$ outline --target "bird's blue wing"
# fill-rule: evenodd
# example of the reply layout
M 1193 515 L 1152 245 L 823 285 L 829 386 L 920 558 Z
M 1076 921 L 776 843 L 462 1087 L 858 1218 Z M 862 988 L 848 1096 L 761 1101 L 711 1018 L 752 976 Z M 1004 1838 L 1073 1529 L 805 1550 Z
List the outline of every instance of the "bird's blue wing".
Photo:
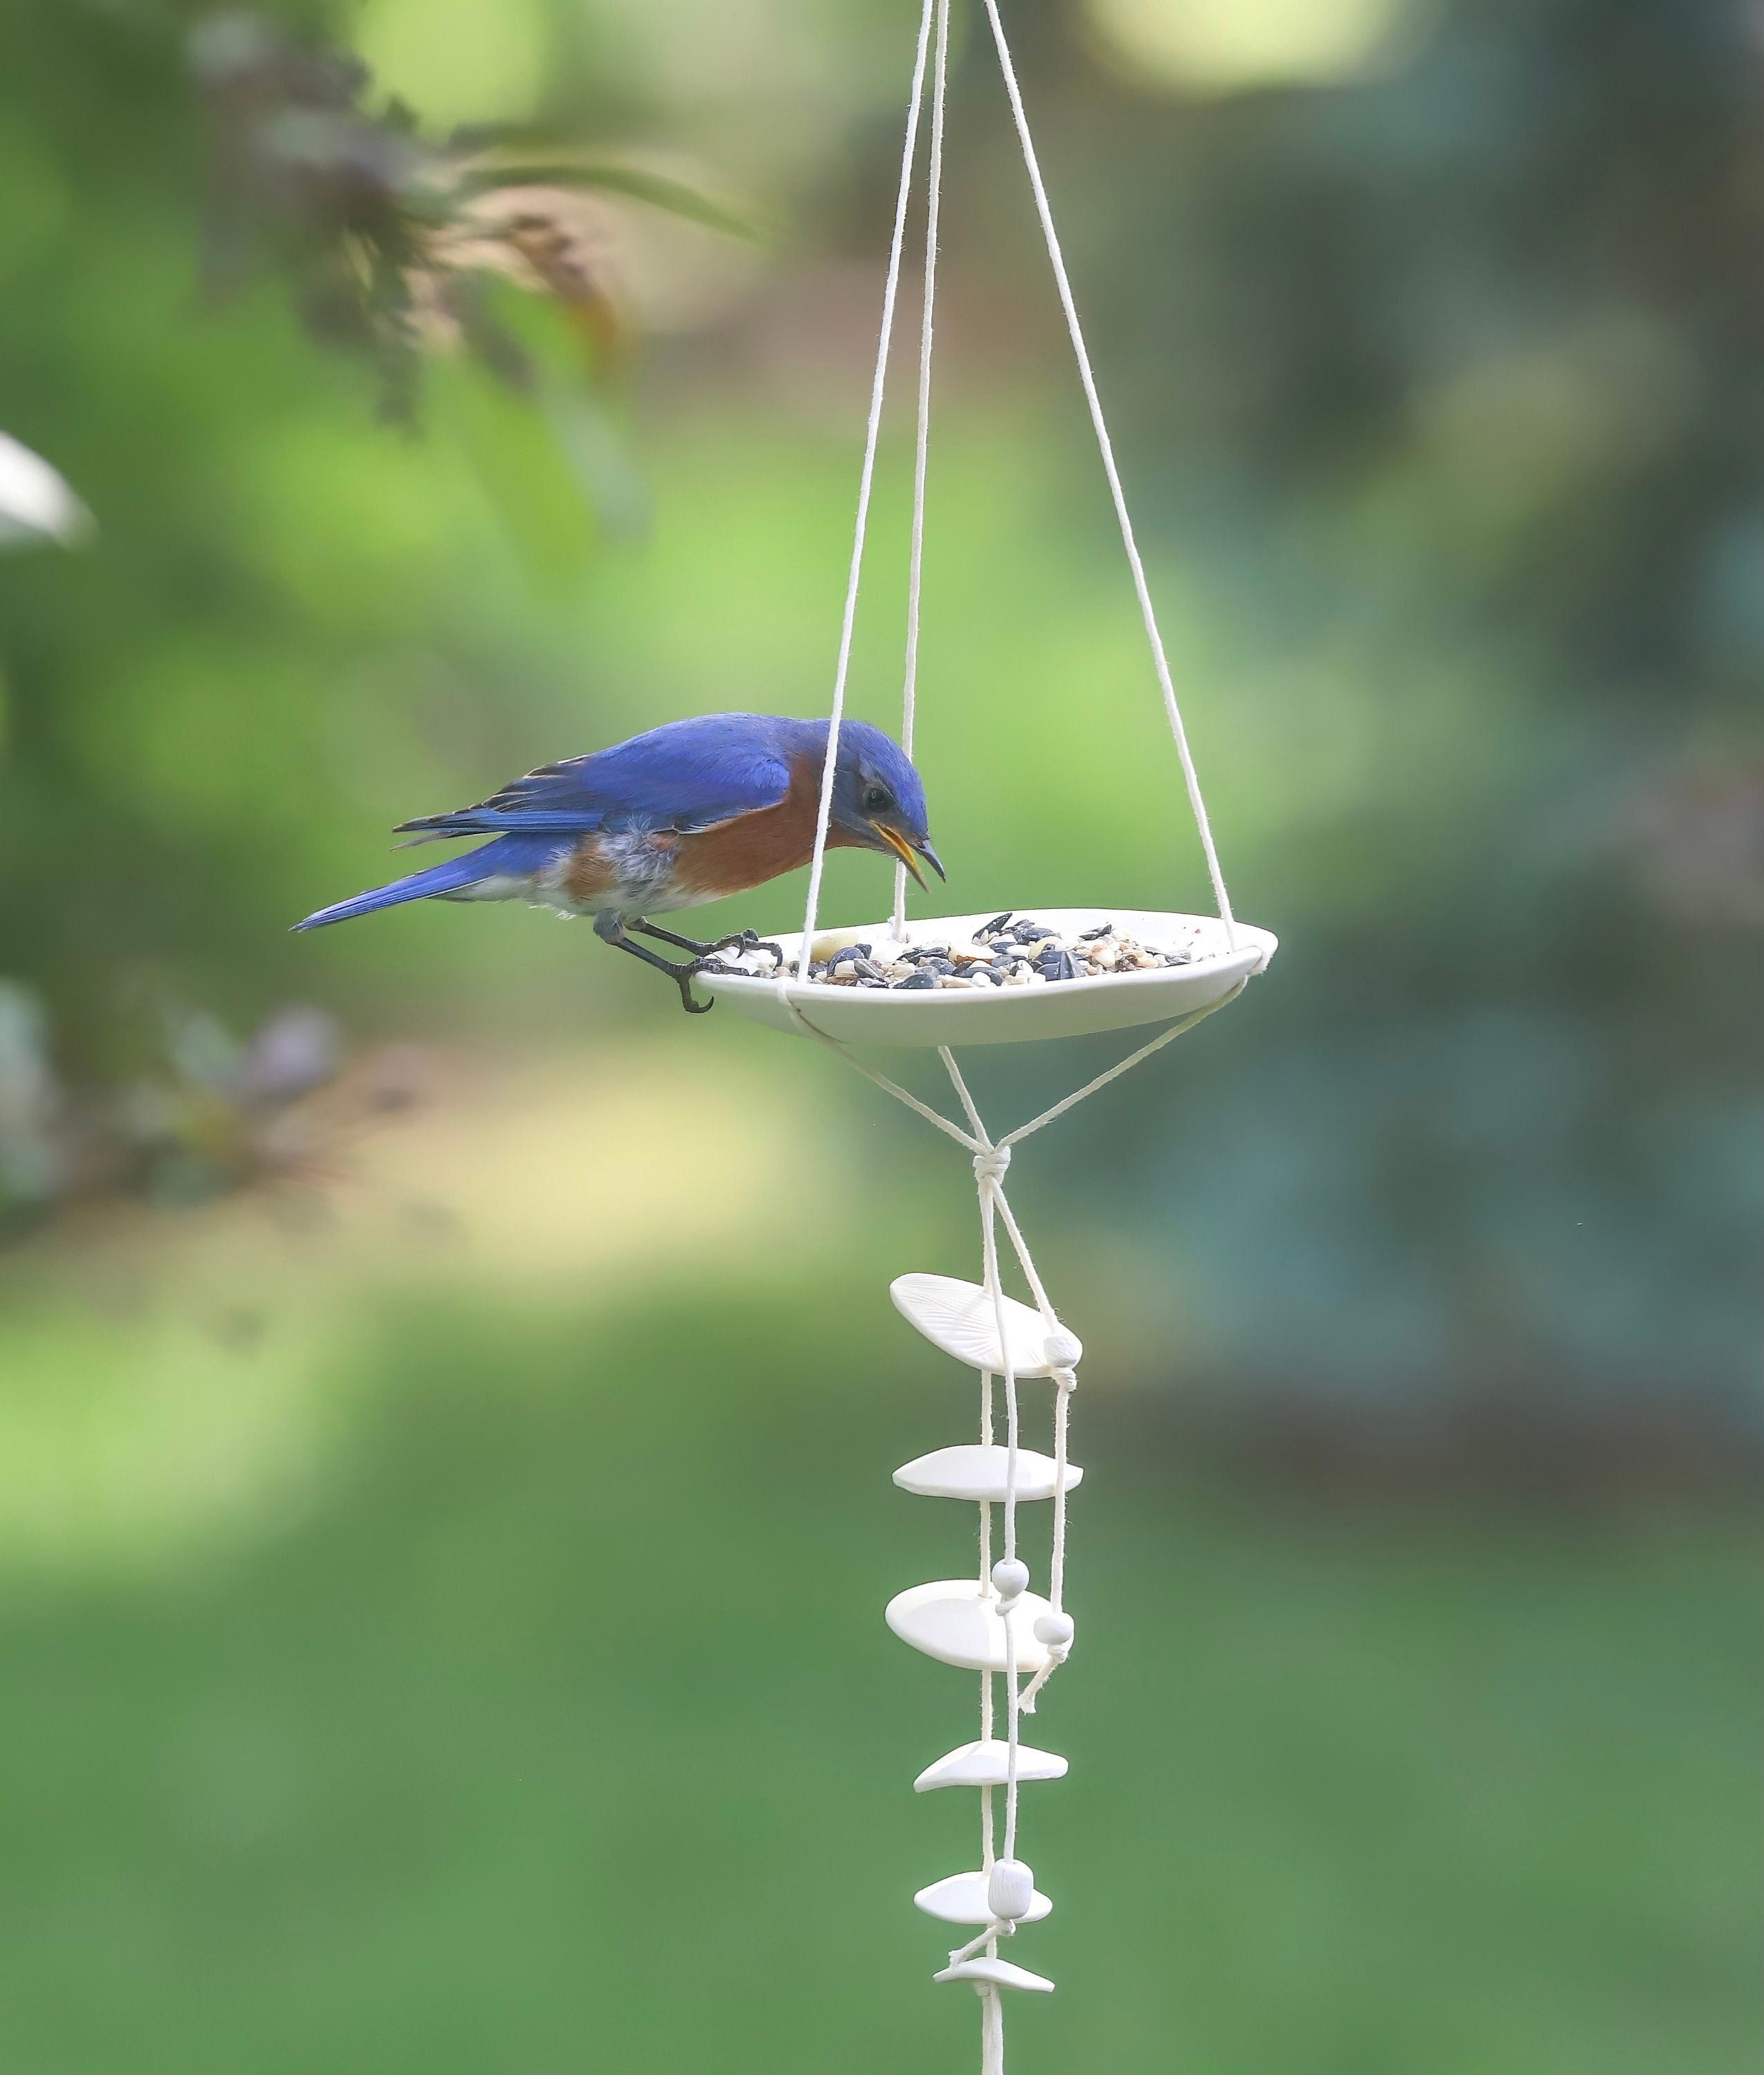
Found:
M 778 803 L 789 788 L 792 748 L 780 723 L 767 716 L 721 714 L 670 723 L 604 751 L 538 768 L 474 807 L 405 823 L 400 828 L 426 838 L 508 831 L 577 833 L 641 828 L 694 832 Z

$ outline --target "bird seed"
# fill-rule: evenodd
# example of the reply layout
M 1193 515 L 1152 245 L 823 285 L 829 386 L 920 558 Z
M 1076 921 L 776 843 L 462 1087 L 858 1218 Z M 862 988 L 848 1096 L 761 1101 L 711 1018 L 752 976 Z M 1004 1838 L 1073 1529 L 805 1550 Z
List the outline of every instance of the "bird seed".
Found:
M 884 941 L 846 945 L 810 967 L 808 979 L 814 984 L 896 991 L 963 990 L 1053 984 L 1192 963 L 1194 950 L 1148 946 L 1106 922 L 1068 938 L 1049 925 L 1006 911 L 982 926 L 969 943 L 901 945 Z M 762 943 L 754 949 L 727 953 L 706 963 L 705 971 L 770 978 L 780 971 L 775 946 Z

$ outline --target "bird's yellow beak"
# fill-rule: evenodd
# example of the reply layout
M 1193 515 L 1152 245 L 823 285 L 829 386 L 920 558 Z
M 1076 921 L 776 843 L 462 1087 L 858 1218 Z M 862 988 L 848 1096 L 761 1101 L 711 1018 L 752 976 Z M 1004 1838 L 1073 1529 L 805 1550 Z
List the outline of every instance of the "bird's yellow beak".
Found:
M 903 834 L 893 827 L 879 822 L 872 824 L 879 836 L 899 859 L 921 888 L 927 885 L 917 863 L 918 853 Z M 927 843 L 921 852 L 938 872 L 940 877 L 944 876 L 942 867 Z

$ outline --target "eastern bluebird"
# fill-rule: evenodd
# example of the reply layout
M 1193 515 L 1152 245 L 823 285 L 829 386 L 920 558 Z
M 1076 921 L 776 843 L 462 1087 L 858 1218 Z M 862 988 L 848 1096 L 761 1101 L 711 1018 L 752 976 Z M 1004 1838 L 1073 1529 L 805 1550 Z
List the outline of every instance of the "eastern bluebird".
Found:
M 708 944 L 656 927 L 647 919 L 753 888 L 810 862 L 830 722 L 727 713 L 673 722 L 602 752 L 540 767 L 476 806 L 400 824 L 413 843 L 479 835 L 495 839 L 464 855 L 319 910 L 294 926 L 309 930 L 417 899 L 523 900 L 570 915 L 593 914 L 597 935 L 669 975 L 692 1013 L 711 1006 L 692 999 L 690 978 L 715 951 L 758 942 L 751 930 Z M 870 848 L 900 859 L 922 887 L 919 858 L 945 876 L 929 839 L 923 785 L 911 762 L 894 740 L 872 725 L 848 719 L 841 723 L 826 846 Z M 636 931 L 691 953 L 687 962 L 672 962 L 631 939 Z

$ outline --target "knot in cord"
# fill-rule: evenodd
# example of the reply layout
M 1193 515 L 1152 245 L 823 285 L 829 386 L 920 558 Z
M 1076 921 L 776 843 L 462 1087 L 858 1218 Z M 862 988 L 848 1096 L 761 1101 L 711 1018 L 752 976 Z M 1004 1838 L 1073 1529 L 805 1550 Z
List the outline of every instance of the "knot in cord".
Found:
M 988 1184 L 997 1185 L 1000 1183 L 1011 1163 L 1012 1150 L 1008 1144 L 986 1146 L 975 1153 L 973 1159 L 973 1170 L 977 1182 L 983 1188 Z

